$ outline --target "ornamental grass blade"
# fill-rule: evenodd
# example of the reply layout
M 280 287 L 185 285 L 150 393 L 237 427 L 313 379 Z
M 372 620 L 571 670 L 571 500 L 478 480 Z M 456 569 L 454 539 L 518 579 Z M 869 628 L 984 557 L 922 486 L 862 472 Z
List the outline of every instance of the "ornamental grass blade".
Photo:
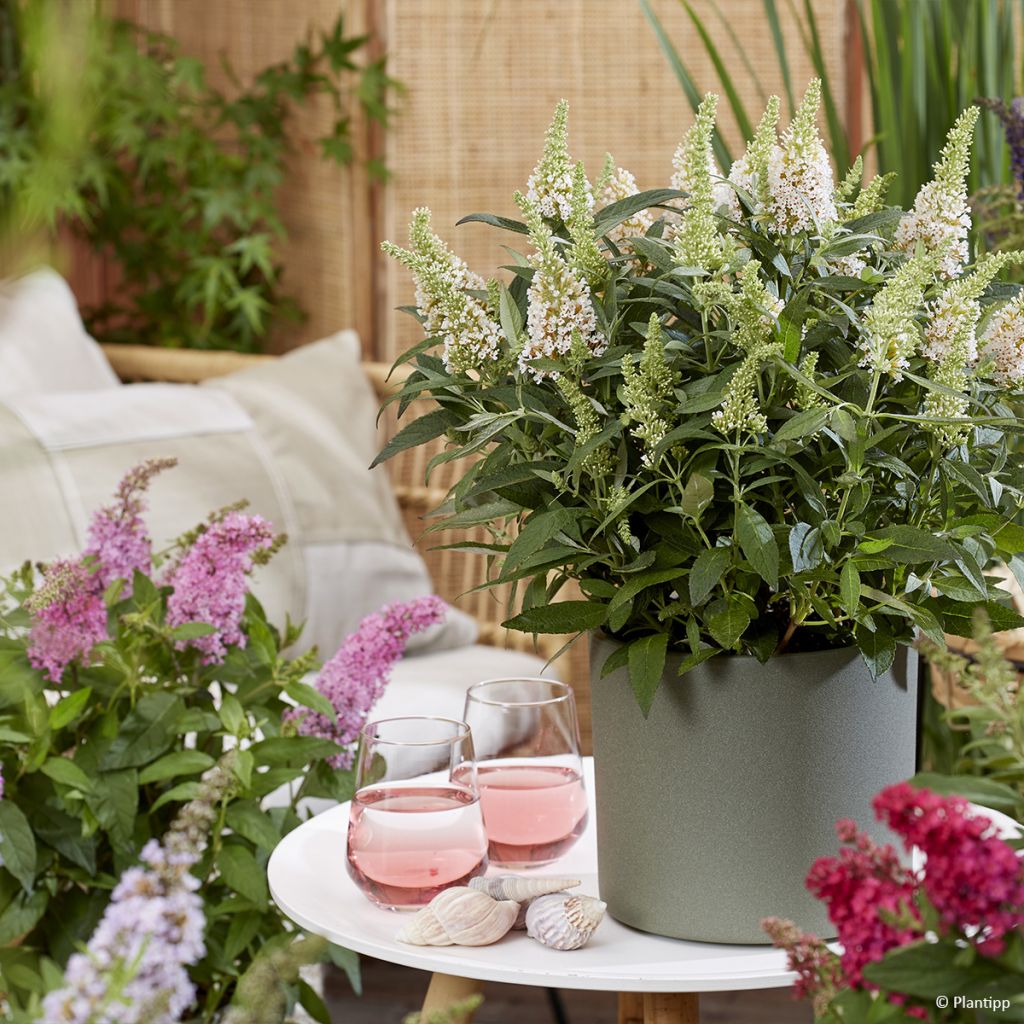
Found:
M 776 5 L 774 0 L 764 0 L 764 8 L 770 29 L 780 71 L 782 76 L 788 111 L 788 115 L 791 119 L 796 109 L 789 66 L 788 55 L 779 19 Z

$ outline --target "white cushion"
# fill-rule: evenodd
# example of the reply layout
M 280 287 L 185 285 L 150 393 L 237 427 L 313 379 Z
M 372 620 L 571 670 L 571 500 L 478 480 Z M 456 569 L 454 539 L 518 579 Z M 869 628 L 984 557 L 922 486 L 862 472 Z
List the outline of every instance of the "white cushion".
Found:
M 44 392 L 99 389 L 117 386 L 118 380 L 98 345 L 86 332 L 78 312 L 74 297 L 65 281 L 53 270 L 43 269 L 20 278 L 0 283 L 0 398 Z

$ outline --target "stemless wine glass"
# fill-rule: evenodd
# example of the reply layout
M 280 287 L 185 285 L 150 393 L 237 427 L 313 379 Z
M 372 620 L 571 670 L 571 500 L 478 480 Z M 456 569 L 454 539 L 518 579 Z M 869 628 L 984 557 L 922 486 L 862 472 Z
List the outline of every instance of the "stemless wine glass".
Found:
M 588 803 L 583 781 L 577 715 L 572 687 L 556 680 L 540 678 L 509 678 L 483 681 L 468 688 L 464 716 L 477 742 L 477 780 L 492 863 L 515 869 L 546 865 L 565 854 L 582 834 L 587 822 Z
M 488 868 L 487 839 L 481 816 L 471 732 L 465 722 L 435 717 L 404 717 L 368 723 L 362 730 L 357 757 L 356 792 L 350 810 L 347 863 L 349 873 L 371 901 L 389 910 L 415 909 L 428 903 L 440 890 L 465 883 Z

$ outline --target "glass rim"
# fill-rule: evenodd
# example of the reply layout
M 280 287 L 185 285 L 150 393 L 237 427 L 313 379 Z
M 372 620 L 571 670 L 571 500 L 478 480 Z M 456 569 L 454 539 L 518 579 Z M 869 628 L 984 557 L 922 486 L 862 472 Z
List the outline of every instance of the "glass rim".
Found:
M 364 741 L 370 743 L 410 747 L 425 747 L 450 746 L 455 743 L 463 742 L 471 737 L 471 728 L 465 721 L 441 716 L 411 715 L 413 716 L 394 716 L 365 723 L 360 734 Z M 456 727 L 456 734 L 446 738 L 431 740 L 406 740 L 386 739 L 375 735 L 370 731 L 393 722 L 444 722 Z
M 517 708 L 539 707 L 574 700 L 574 691 L 568 683 L 553 678 L 520 676 L 518 677 L 497 677 L 480 681 L 469 687 L 466 692 L 467 701 L 471 700 L 476 703 L 494 707 Z M 499 683 L 521 683 L 542 683 L 554 689 L 561 688 L 562 693 L 537 700 L 499 700 L 478 696 L 477 692 Z

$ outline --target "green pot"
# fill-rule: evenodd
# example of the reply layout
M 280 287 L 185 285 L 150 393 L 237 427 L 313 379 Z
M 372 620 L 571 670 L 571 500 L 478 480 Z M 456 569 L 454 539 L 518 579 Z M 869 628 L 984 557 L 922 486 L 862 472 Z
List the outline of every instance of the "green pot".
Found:
M 765 664 L 744 656 L 717 656 L 678 678 L 679 656 L 672 655 L 647 720 L 636 705 L 625 668 L 600 679 L 601 666 L 619 645 L 601 634 L 591 638 L 592 693 L 600 895 L 618 921 L 648 932 L 682 939 L 741 944 L 768 942 L 758 922 L 767 915 L 788 918 L 823 937 L 834 934 L 821 904 L 806 891 L 803 881 L 816 857 L 837 853 L 836 820 L 851 817 L 882 840 L 892 837 L 874 821 L 870 800 L 885 785 L 910 777 L 915 771 L 917 705 L 917 654 L 901 647 L 891 672 L 874 681 L 855 648 L 778 656 Z

